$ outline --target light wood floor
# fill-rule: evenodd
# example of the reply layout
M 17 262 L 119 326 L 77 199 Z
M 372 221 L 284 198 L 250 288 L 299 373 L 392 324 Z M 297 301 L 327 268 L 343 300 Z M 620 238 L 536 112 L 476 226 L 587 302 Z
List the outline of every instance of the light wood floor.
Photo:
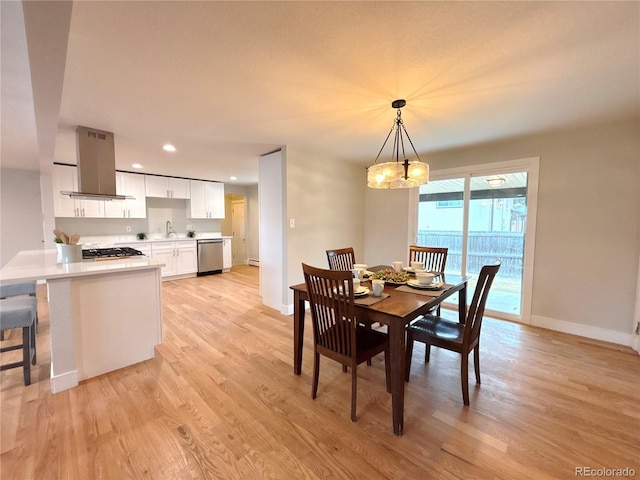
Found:
M 463 408 L 457 355 L 434 348 L 429 366 L 424 366 L 422 344 L 416 344 L 411 380 L 406 389 L 405 433 L 402 438 L 392 435 L 390 395 L 385 391 L 383 355 L 358 369 L 358 422 L 350 422 L 350 374 L 344 374 L 338 364 L 322 358 L 318 399 L 310 399 L 312 332 L 307 328 L 302 376 L 292 373 L 292 319 L 260 304 L 257 267 L 239 267 L 226 274 L 163 283 L 164 343 L 157 347 L 155 359 L 80 383 L 77 388 L 52 396 L 49 384 L 49 322 L 44 290 L 39 291 L 38 363 L 32 373 L 33 385 L 24 388 L 20 369 L 1 372 L 1 479 L 142 479 L 344 479 L 523 479 L 576 478 L 575 467 L 630 468 L 640 477 L 640 359 L 631 349 L 549 331 L 488 319 L 483 328 L 481 351 L 482 386 L 476 388 L 471 372 L 471 407 Z M 15 331 L 3 345 L 18 337 Z

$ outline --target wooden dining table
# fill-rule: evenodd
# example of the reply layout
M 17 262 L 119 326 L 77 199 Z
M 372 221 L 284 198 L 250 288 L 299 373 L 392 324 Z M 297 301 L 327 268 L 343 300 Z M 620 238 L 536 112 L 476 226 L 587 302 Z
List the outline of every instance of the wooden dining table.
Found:
M 439 304 L 449 297 L 458 292 L 458 303 L 459 321 L 464 324 L 466 312 L 466 290 L 469 277 L 449 274 L 439 277 L 449 287 L 438 296 L 427 296 L 417 292 L 397 291 L 398 285 L 385 284 L 384 293 L 390 296 L 369 306 L 355 304 L 355 311 L 358 321 L 363 323 L 376 322 L 387 326 L 390 343 L 390 362 L 392 405 L 393 431 L 398 436 L 403 434 L 405 378 L 405 329 L 410 322 Z M 294 294 L 294 374 L 301 375 L 306 301 L 309 299 L 305 283 L 290 286 Z M 382 268 L 391 268 L 384 266 L 368 268 L 372 271 Z M 368 286 L 366 281 L 362 286 Z

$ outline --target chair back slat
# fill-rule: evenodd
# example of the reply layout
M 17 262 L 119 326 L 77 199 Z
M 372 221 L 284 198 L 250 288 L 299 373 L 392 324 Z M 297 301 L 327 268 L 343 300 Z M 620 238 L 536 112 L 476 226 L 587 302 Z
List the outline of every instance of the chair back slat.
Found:
M 330 270 L 347 270 L 351 271 L 355 263 L 355 255 L 354 250 L 351 246 L 346 248 L 329 250 L 326 251 L 329 267 Z
M 426 270 L 436 272 L 444 272 L 445 268 L 448 251 L 448 248 L 440 247 L 431 247 L 414 245 L 410 245 L 409 250 L 409 261 L 417 261 L 424 262 Z
M 310 303 L 313 326 L 314 342 L 319 346 L 350 358 L 355 352 L 355 332 L 356 326 L 352 275 L 350 270 L 326 270 L 313 267 L 303 263 L 302 265 Z
M 479 337 L 487 298 L 494 279 L 501 265 L 501 261 L 496 261 L 495 265 L 487 265 L 483 266 L 479 275 L 470 308 L 469 308 L 466 319 L 463 343 L 467 345 L 474 343 Z

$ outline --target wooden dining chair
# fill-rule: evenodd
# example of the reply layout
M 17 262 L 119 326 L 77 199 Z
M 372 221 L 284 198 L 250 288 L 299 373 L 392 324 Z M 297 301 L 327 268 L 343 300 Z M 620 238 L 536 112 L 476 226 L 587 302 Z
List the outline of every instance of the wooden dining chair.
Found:
M 429 271 L 444 273 L 448 251 L 448 248 L 442 247 L 431 247 L 414 245 L 410 245 L 409 250 L 409 262 L 414 261 L 419 261 L 425 263 L 425 269 Z
M 447 320 L 435 315 L 425 315 L 407 328 L 406 357 L 406 363 L 405 380 L 409 382 L 413 345 L 414 341 L 419 341 L 425 343 L 425 362 L 429 362 L 430 352 L 430 347 L 434 346 L 461 353 L 461 381 L 464 405 L 469 406 L 468 377 L 468 358 L 470 351 L 474 350 L 474 362 L 476 381 L 480 385 L 479 346 L 480 334 L 487 296 L 493 281 L 500 267 L 500 262 L 498 261 L 493 265 L 486 265 L 482 267 L 477 283 L 472 302 L 466 316 L 466 320 L 464 324 L 458 322 Z
M 355 263 L 355 255 L 354 250 L 351 246 L 346 248 L 337 249 L 331 250 L 326 250 L 327 257 L 330 270 L 347 270 L 351 271 Z
M 445 269 L 447 256 L 448 252 L 448 248 L 442 247 L 431 247 L 414 245 L 410 245 L 409 250 L 409 265 L 411 265 L 411 261 L 418 261 L 423 262 L 427 271 L 444 273 Z M 434 314 L 439 316 L 441 313 L 441 306 L 439 303 L 435 308 L 431 309 L 429 313 Z
M 356 421 L 357 372 L 357 366 L 384 351 L 385 357 L 385 373 L 388 393 L 391 389 L 390 381 L 389 342 L 387 334 L 359 326 L 355 318 L 355 311 L 353 289 L 353 280 L 351 271 L 327 270 L 310 266 L 303 263 L 302 266 L 308 293 L 313 327 L 314 351 L 314 364 L 312 390 L 312 398 L 316 399 L 318 386 L 320 354 L 332 359 L 352 369 L 351 421 Z

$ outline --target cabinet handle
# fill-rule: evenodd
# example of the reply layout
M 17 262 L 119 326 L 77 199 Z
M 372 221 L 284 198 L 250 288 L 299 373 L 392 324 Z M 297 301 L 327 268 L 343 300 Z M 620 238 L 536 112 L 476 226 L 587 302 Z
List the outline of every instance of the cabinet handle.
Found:
M 81 209 L 82 213 L 82 217 L 85 217 L 85 212 L 84 208 Z
M 126 212 L 127 211 L 123 210 L 123 218 L 126 218 Z
M 74 216 L 76 217 L 80 216 L 78 214 L 78 208 L 74 208 Z

